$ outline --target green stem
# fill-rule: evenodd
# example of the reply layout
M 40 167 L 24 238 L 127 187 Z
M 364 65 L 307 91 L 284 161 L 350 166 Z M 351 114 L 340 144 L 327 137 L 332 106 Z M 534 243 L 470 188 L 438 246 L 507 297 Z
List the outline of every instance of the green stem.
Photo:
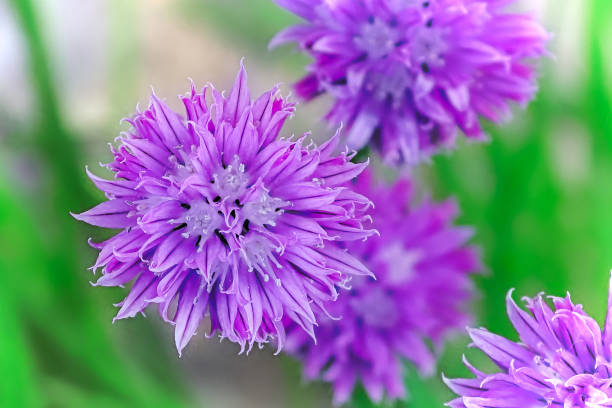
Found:
M 85 205 L 93 201 L 83 185 L 75 140 L 71 136 L 65 129 L 60 113 L 57 96 L 53 83 L 49 63 L 39 28 L 40 26 L 32 0 L 10 0 L 20 23 L 29 52 L 29 67 L 38 105 L 37 113 L 39 114 L 40 125 L 36 134 L 35 147 L 42 158 L 46 161 L 47 167 L 51 173 L 51 178 L 54 182 L 55 204 L 62 208 L 66 202 L 71 202 L 76 206 Z M 64 180 L 70 180 L 67 184 Z

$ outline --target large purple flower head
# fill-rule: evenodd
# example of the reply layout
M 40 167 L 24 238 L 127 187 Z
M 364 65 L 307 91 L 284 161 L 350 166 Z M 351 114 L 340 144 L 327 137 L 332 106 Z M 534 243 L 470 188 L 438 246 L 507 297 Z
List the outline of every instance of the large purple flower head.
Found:
M 187 117 L 179 116 L 153 95 L 148 109 L 127 120 L 133 128 L 118 138 L 119 147 L 111 148 L 115 159 L 106 166 L 115 173 L 115 180 L 105 180 L 89 174 L 96 186 L 106 193 L 109 200 L 75 217 L 92 225 L 123 230 L 107 241 L 94 245 L 101 253 L 92 269 L 102 268 L 103 275 L 95 284 L 105 286 L 118 286 L 134 280 L 130 292 L 122 302 L 116 318 L 132 317 L 152 303 L 158 304 L 161 316 L 175 326 L 175 341 L 180 354 L 206 314 L 210 316 L 212 331 L 245 347 L 263 343 L 274 337 L 282 348 L 284 338 L 283 317 L 290 319 L 312 335 L 316 321 L 312 306 L 322 306 L 336 298 L 338 288 L 353 274 L 369 274 L 368 269 L 350 255 L 328 242 L 365 239 L 375 231 L 364 228 L 369 199 L 346 188 L 346 182 L 360 173 L 366 165 L 350 163 L 351 154 L 332 155 L 338 141 L 337 135 L 320 147 L 304 145 L 304 136 L 296 140 L 277 138 L 285 120 L 292 114 L 295 106 L 278 97 L 276 87 L 252 102 L 248 89 L 245 70 L 241 68 L 230 95 L 225 96 L 210 86 L 182 97 Z M 207 101 L 207 88 L 211 88 L 212 102 Z
M 376 273 L 376 280 L 368 277 L 354 277 L 350 292 L 343 292 L 335 303 L 328 304 L 326 309 L 332 317 L 322 317 L 316 330 L 316 344 L 292 323 L 287 340 L 286 350 L 304 361 L 305 377 L 320 378 L 333 383 L 335 403 L 343 403 L 349 398 L 356 383 L 361 382 L 373 400 L 379 401 L 386 395 L 391 399 L 403 397 L 405 390 L 402 371 L 402 358 L 409 360 L 424 374 L 432 373 L 435 363 L 435 353 L 426 345 L 430 340 L 438 351 L 445 337 L 462 329 L 470 319 L 467 306 L 473 294 L 469 274 L 479 269 L 479 258 L 476 249 L 464 245 L 473 233 L 469 228 L 455 227 L 451 224 L 457 213 L 457 207 L 453 201 L 438 203 L 426 202 L 419 206 L 411 206 L 412 185 L 406 178 L 389 187 L 373 181 L 369 173 L 364 173 L 357 181 L 356 190 L 373 198 L 375 204 L 374 225 L 382 235 L 380 239 L 347 243 L 343 245 Z
M 343 122 L 349 126 L 348 141 L 351 148 L 359 149 L 369 143 L 381 151 L 389 163 L 415 163 L 443 148 L 454 147 L 458 129 L 471 139 L 483 139 L 484 135 L 479 122 L 480 115 L 497 123 L 510 115 L 509 101 L 525 104 L 532 99 L 536 90 L 536 75 L 528 60 L 544 54 L 548 35 L 538 22 L 527 15 L 508 12 L 505 7 L 517 0 L 276 0 L 278 4 L 301 17 L 306 23 L 283 30 L 271 41 L 271 46 L 293 41 L 314 58 L 309 74 L 295 85 L 298 95 L 307 100 L 326 92 L 334 95 L 335 104 L 327 117 L 333 122 Z
M 607 408 L 612 406 L 612 295 L 608 302 L 608 312 L 603 332 L 595 320 L 586 314 L 580 305 L 572 304 L 569 294 L 564 298 L 552 297 L 554 312 L 540 295 L 532 299 L 525 299 L 529 313 L 518 307 L 513 300 L 511 291 L 507 297 L 507 309 L 509 318 L 517 331 L 521 342 L 517 343 L 482 329 L 469 329 L 474 346 L 482 350 L 502 371 L 494 374 L 487 374 L 478 370 L 465 361 L 476 378 L 468 379 L 444 379 L 450 388 L 461 396 L 447 404 L 454 408 L 491 408 L 496 407 L 519 408 Z

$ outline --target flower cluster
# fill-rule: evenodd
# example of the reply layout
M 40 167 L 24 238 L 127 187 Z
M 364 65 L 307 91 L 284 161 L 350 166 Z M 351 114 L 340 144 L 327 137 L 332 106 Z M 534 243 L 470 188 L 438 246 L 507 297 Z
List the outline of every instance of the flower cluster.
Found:
M 528 60 L 544 55 L 549 35 L 536 20 L 527 15 L 508 12 L 505 7 L 517 0 L 334 0 L 276 0 L 278 4 L 301 17 L 306 22 L 281 31 L 271 42 L 271 46 L 294 41 L 314 59 L 309 74 L 296 84 L 296 92 L 306 101 L 322 93 L 332 94 L 336 102 L 327 117 L 334 123 L 343 122 L 349 126 L 348 142 L 351 148 L 359 149 L 369 143 L 382 152 L 388 163 L 415 163 L 443 148 L 454 147 L 458 129 L 469 138 L 481 140 L 485 137 L 480 125 L 480 116 L 497 123 L 510 116 L 510 100 L 524 105 L 533 98 L 536 88 L 536 75 Z
M 435 366 L 435 356 L 426 343 L 431 341 L 438 350 L 448 335 L 461 330 L 470 319 L 467 307 L 473 293 L 469 275 L 478 270 L 480 265 L 477 251 L 465 244 L 472 234 L 471 228 L 451 226 L 458 209 L 452 200 L 440 203 L 426 202 L 418 206 L 411 206 L 413 191 L 411 182 L 404 178 L 390 187 L 374 181 L 367 171 L 359 177 L 355 186 L 357 192 L 373 198 L 374 206 L 374 225 L 381 234 L 380 239 L 341 244 L 376 273 L 376 280 L 370 277 L 354 277 L 350 292 L 342 293 L 337 301 L 325 306 L 331 317 L 322 316 L 315 330 L 317 344 L 292 323 L 287 339 L 286 350 L 304 360 L 305 375 L 309 378 L 322 378 L 334 384 L 335 403 L 343 403 L 349 398 L 357 381 L 362 382 L 373 401 L 380 401 L 386 393 L 391 400 L 405 395 L 401 358 L 409 359 L 424 374 L 431 374 Z
M 107 241 L 90 244 L 100 252 L 91 270 L 103 272 L 94 286 L 131 286 L 114 319 L 133 317 L 155 304 L 162 319 L 173 326 L 179 356 L 206 317 L 210 325 L 209 336 L 218 335 L 240 345 L 241 353 L 271 341 L 303 362 L 307 379 L 321 379 L 333 384 L 335 404 L 346 403 L 359 383 L 375 402 L 405 398 L 404 359 L 415 366 L 421 375 L 432 375 L 444 341 L 471 321 L 470 304 L 474 294 L 471 275 L 482 270 L 479 251 L 469 244 L 473 229 L 454 225 L 459 208 L 453 200 L 438 202 L 426 199 L 416 204 L 413 182 L 406 176 L 387 186 L 355 159 L 356 151 L 371 145 L 389 165 L 416 164 L 445 148 L 453 148 L 460 133 L 473 140 L 486 139 L 481 120 L 499 123 L 510 116 L 513 102 L 524 106 L 534 98 L 537 86 L 534 60 L 545 55 L 549 35 L 533 17 L 508 10 L 518 0 L 274 0 L 304 21 L 277 34 L 269 46 L 293 42 L 314 59 L 306 76 L 295 85 L 298 96 L 307 101 L 327 92 L 335 101 L 326 118 L 333 124 L 346 123 L 348 149 L 338 153 L 340 131 L 319 147 L 307 141 L 310 135 L 279 137 L 285 123 L 296 106 L 280 96 L 277 87 L 252 100 L 242 64 L 230 93 L 225 94 L 208 85 L 198 92 L 194 85 L 182 98 L 184 115 L 172 110 L 153 94 L 148 108 L 125 120 L 131 125 L 111 146 L 113 161 L 103 165 L 115 176 L 109 180 L 86 172 L 107 200 L 73 217 L 94 226 L 120 230 Z M 482 329 L 469 329 L 473 341 L 502 371 L 487 375 L 466 362 L 476 379 L 443 379 L 460 397 L 447 404 L 454 408 L 597 408 L 612 407 L 612 317 L 608 316 L 604 330 L 568 298 L 553 298 L 554 312 L 540 296 L 526 302 L 531 315 L 519 308 L 508 294 L 507 312 L 523 343 L 516 343 Z
M 311 335 L 316 322 L 313 307 L 322 307 L 337 298 L 337 287 L 343 285 L 350 275 L 368 275 L 370 271 L 354 257 L 330 243 L 364 239 L 376 232 L 363 226 L 370 200 L 346 187 L 346 182 L 358 175 L 367 165 L 351 163 L 352 154 L 333 155 L 338 143 L 338 134 L 320 147 L 303 145 L 305 136 L 296 140 L 277 138 L 284 122 L 294 112 L 294 105 L 280 98 L 276 88 L 251 101 L 245 71 L 242 67 L 228 97 L 211 87 L 212 102 L 207 101 L 207 87 L 200 93 L 192 86 L 191 93 L 182 98 L 187 117 L 179 116 L 153 95 L 148 109 L 127 120 L 133 128 L 118 138 L 119 146 L 111 149 L 115 159 L 105 167 L 115 173 L 115 179 L 107 180 L 88 174 L 96 186 L 106 193 L 108 200 L 75 217 L 92 225 L 123 230 L 105 242 L 91 244 L 101 251 L 92 269 L 102 268 L 103 275 L 95 285 L 118 286 L 134 281 L 128 295 L 121 303 L 116 319 L 134 316 L 151 304 L 158 304 L 161 317 L 175 326 L 176 346 L 180 354 L 206 315 L 210 316 L 211 330 L 245 347 L 275 339 L 281 349 L 284 341 L 283 317 L 290 319 Z
M 447 405 L 454 408 L 525 407 L 606 408 L 612 406 L 612 297 L 612 278 L 607 312 L 608 313 L 603 331 L 595 320 L 585 313 L 580 305 L 573 304 L 569 294 L 564 298 L 552 297 L 554 312 L 540 295 L 532 299 L 525 299 L 529 313 L 518 307 L 512 298 L 512 291 L 508 294 L 506 302 L 508 315 L 520 338 L 521 343 L 517 343 L 483 329 L 469 329 L 474 346 L 481 349 L 502 371 L 495 374 L 487 374 L 476 369 L 466 361 L 468 367 L 476 377 L 471 379 L 444 379 L 449 387 L 461 396 Z

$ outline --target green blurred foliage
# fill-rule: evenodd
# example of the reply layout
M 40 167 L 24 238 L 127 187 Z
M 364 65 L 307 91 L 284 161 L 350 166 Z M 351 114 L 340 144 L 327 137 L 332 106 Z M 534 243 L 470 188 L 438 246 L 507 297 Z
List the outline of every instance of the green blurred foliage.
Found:
M 180 407 L 188 403 L 178 375 L 167 368 L 172 366 L 154 331 L 146 322 L 138 321 L 138 344 L 122 348 L 110 332 L 109 322 L 112 312 L 98 294 L 91 294 L 84 272 L 91 259 L 84 259 L 86 231 L 70 217 L 69 210 L 85 208 L 101 198 L 92 197 L 83 182 L 81 157 L 74 138 L 63 125 L 36 14 L 35 3 L 28 0 L 14 0 L 11 5 L 23 31 L 29 53 L 29 64 L 37 108 L 32 131 L 30 152 L 41 164 L 41 189 L 37 192 L 38 200 L 33 200 L 18 189 L 11 188 L 6 180 L 0 180 L 0 242 L 3 252 L 0 262 L 0 319 L 5 335 L 0 337 L 0 407 L 148 407 L 155 406 Z
M 144 318 L 131 321 L 135 335 L 128 340 L 117 338 L 108 324 L 112 315 L 109 291 L 90 291 L 84 272 L 92 257 L 84 245 L 89 230 L 68 217 L 69 210 L 80 210 L 102 198 L 85 184 L 78 144 L 63 124 L 33 0 L 10 0 L 26 40 L 37 109 L 30 135 L 22 135 L 25 145 L 21 147 L 41 163 L 42 187 L 37 201 L 5 180 L 0 178 L 0 325 L 0 407 L 181 407 L 193 404 L 177 370 L 154 328 Z M 605 312 L 608 272 L 612 265 L 612 185 L 609 181 L 612 170 L 611 71 L 607 45 L 612 12 L 607 0 L 591 0 L 587 24 L 586 86 L 570 100 L 560 98 L 554 77 L 555 59 L 545 62 L 539 98 L 508 127 L 490 127 L 491 143 L 480 145 L 464 144 L 451 155 L 435 157 L 432 164 L 418 171 L 437 197 L 457 196 L 463 212 L 460 223 L 476 226 L 475 243 L 481 246 L 488 274 L 476 280 L 482 293 L 478 302 L 476 323 L 512 338 L 517 338 L 504 314 L 504 298 L 509 288 L 515 287 L 517 297 L 542 291 L 561 296 L 570 288 L 574 299 L 601 321 Z M 176 9 L 194 24 L 210 24 L 233 40 L 262 53 L 272 35 L 295 19 L 268 0 L 238 1 L 180 0 Z M 573 124 L 583 130 L 589 161 L 587 178 L 570 185 L 560 177 L 559 163 L 555 157 L 555 146 L 566 126 Z M 114 77 L 112 95 L 133 84 L 139 66 L 125 62 L 138 51 L 129 38 L 134 35 L 130 25 L 112 26 L 111 72 Z M 441 405 L 452 397 L 441 383 L 439 375 L 423 381 L 410 367 L 405 378 L 411 401 L 395 403 L 393 407 L 427 408 Z M 285 360 L 288 407 L 314 407 L 313 390 L 327 389 L 321 384 L 302 386 L 298 364 Z M 449 377 L 467 374 L 459 358 L 463 352 L 480 364 L 483 356 L 467 350 L 465 337 L 449 343 L 439 366 Z M 285 49 L 270 54 L 270 63 L 286 65 L 295 77 L 274 79 L 289 82 L 301 74 L 305 58 Z M 133 16 L 138 15 L 131 2 L 109 1 L 111 13 Z M 359 408 L 374 407 L 363 390 L 356 391 L 352 405 Z M 116 300 L 122 291 L 111 291 Z

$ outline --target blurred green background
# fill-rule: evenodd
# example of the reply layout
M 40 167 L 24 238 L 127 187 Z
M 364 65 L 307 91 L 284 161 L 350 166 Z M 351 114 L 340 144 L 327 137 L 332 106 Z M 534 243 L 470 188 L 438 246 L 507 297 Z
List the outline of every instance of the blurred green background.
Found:
M 240 58 L 245 55 L 254 95 L 278 82 L 290 83 L 301 75 L 307 59 L 288 48 L 267 52 L 267 42 L 276 31 L 295 20 L 268 0 L 0 0 L 0 367 L 0 407 L 330 407 L 331 393 L 325 384 L 303 384 L 297 363 L 266 350 L 239 357 L 235 346 L 196 336 L 180 361 L 174 349 L 170 330 L 153 314 L 110 325 L 116 303 L 122 298 L 123 289 L 90 288 L 88 270 L 96 253 L 85 244 L 89 235 L 103 240 L 103 233 L 74 222 L 67 212 L 82 210 L 103 199 L 84 178 L 84 166 L 110 159 L 106 145 L 125 127 L 118 120 L 134 111 L 137 100 L 145 107 L 151 84 L 174 108 L 180 106 L 174 96 L 187 90 L 189 76 L 199 85 L 211 80 L 219 88 L 229 88 Z M 609 270 L 612 266 L 612 128 L 610 104 L 612 93 L 612 11 L 609 0 L 525 0 L 520 8 L 531 10 L 541 17 L 554 36 L 550 46 L 553 56 L 541 63 L 541 92 L 527 110 L 517 109 L 514 120 L 501 128 L 490 127 L 491 143 L 478 145 L 463 143 L 455 153 L 441 156 L 416 171 L 438 199 L 454 194 L 462 206 L 461 223 L 476 226 L 475 243 L 481 247 L 489 274 L 477 280 L 482 292 L 475 306 L 477 324 L 516 339 L 504 313 L 504 295 L 513 286 L 518 297 L 543 291 L 560 296 L 570 289 L 575 300 L 601 321 L 605 312 Z M 424 408 L 440 406 L 451 397 L 437 377 L 422 381 L 409 369 L 406 380 L 413 399 L 394 406 Z M 319 119 L 329 101 L 323 100 L 301 107 L 288 129 L 297 133 L 311 128 L 320 139 L 330 136 L 331 130 Z M 468 340 L 460 336 L 447 347 L 439 369 L 451 377 L 466 374 L 459 361 Z M 356 393 L 353 406 L 372 407 L 362 391 Z M 477 352 L 466 351 L 471 359 L 486 364 Z

